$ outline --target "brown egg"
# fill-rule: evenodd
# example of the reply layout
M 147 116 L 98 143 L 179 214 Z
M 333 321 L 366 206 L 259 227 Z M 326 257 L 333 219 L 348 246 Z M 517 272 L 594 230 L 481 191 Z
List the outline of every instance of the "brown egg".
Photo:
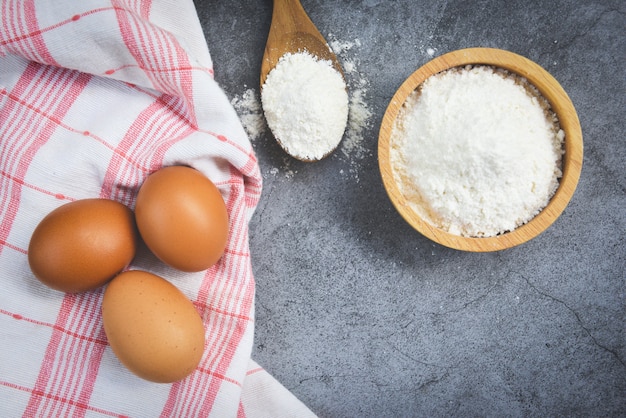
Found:
M 43 218 L 33 232 L 28 249 L 28 259 L 30 267 L 35 277 L 51 288 L 65 292 L 73 293 L 91 290 L 103 285 L 126 267 L 134 258 L 138 238 L 133 212 L 121 203 L 106 199 L 84 199 L 71 202 L 58 207 Z
M 202 358 L 204 346 L 204 329 L 202 320 L 191 301 L 176 287 L 165 279 L 147 272 L 135 270 L 121 273 L 110 282 L 105 291 L 102 304 L 102 314 L 104 329 L 113 352 L 128 369 L 143 379 L 160 383 L 171 383 L 182 379 L 194 371 Z
M 184 166 L 170 166 L 157 171 L 148 177 L 139 190 L 136 202 L 135 213 L 138 229 L 147 247 L 163 262 L 177 269 L 188 272 L 199 271 L 209 268 L 217 262 L 224 252 L 228 236 L 228 215 L 224 201 L 217 187 L 202 173 L 192 168 Z

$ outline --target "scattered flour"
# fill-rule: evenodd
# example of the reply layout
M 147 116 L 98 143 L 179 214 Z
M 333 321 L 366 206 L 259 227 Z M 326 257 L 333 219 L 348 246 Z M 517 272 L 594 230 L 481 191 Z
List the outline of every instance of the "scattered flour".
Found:
M 360 47 L 361 43 L 359 39 L 355 39 L 354 41 L 342 41 L 337 39 L 333 34 L 329 34 L 329 38 L 330 40 L 329 45 L 333 51 L 336 55 L 340 55 L 345 52 L 350 51 L 354 46 Z
M 246 88 L 241 97 L 237 96 L 232 99 L 231 103 L 238 114 L 244 128 L 253 142 L 263 136 L 267 130 L 267 127 L 261 104 L 260 98 L 255 90 L 251 88 Z
M 350 96 L 348 126 L 344 139 L 341 145 L 341 151 L 345 158 L 350 158 L 351 164 L 355 165 L 366 156 L 371 154 L 371 150 L 367 148 L 363 145 L 364 133 L 371 125 L 372 112 L 368 106 L 367 97 L 369 82 L 358 70 L 359 62 L 355 53 L 353 53 L 353 49 L 361 47 L 361 43 L 358 38 L 353 41 L 339 41 L 332 33 L 327 36 L 330 40 L 329 45 L 335 54 L 340 58 L 348 85 Z M 350 170 L 356 175 L 358 171 L 356 166 Z
M 318 59 L 307 52 L 286 53 L 279 60 L 276 66 L 268 75 L 262 89 L 261 100 L 267 123 L 277 140 L 288 153 L 298 159 L 313 161 L 326 157 L 338 146 L 345 132 L 348 118 L 349 101 L 346 85 L 342 76 L 332 65 L 330 61 Z
M 347 157 L 354 153 L 356 158 L 361 159 L 368 150 L 362 146 L 363 134 L 364 130 L 370 126 L 370 119 L 372 114 L 368 107 L 365 96 L 366 91 L 362 89 L 355 89 L 350 98 L 350 111 L 348 121 L 348 129 L 346 133 L 344 141 L 341 148 L 342 153 Z
M 429 78 L 410 95 L 399 114 L 392 131 L 390 153 L 396 181 L 413 209 L 432 224 L 457 235 L 481 237 L 492 236 L 512 230 L 533 218 L 548 202 L 556 190 L 561 173 L 561 159 L 564 134 L 547 102 L 523 78 L 486 66 L 477 66 L 450 70 Z

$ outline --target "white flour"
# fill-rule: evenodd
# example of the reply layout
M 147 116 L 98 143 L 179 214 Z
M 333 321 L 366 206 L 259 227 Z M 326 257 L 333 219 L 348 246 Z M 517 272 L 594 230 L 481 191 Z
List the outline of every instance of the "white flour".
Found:
M 232 104 L 239 116 L 243 126 L 249 136 L 251 141 L 254 141 L 264 135 L 267 129 L 267 128 L 260 100 L 255 89 L 247 88 L 243 93 L 241 97 L 234 97 L 231 101 Z
M 429 78 L 407 100 L 397 119 L 392 132 L 390 152 L 396 180 L 413 208 L 429 222 L 456 235 L 471 236 L 491 236 L 511 230 L 529 221 L 546 205 L 558 186 L 560 175 L 563 135 L 553 113 L 547 111 L 548 104 L 537 95 L 531 95 L 521 79 L 484 66 L 479 66 L 469 69 L 451 70 Z
M 334 69 L 329 61 L 319 60 L 306 52 L 284 54 L 279 60 L 276 66 L 268 75 L 261 92 L 261 100 L 267 123 L 276 138 L 289 154 L 302 160 L 318 160 L 326 156 L 338 146 L 346 129 L 349 105 L 346 85 L 340 73 Z
M 352 52 L 355 47 L 360 47 L 361 43 L 359 39 L 352 41 L 339 41 L 333 34 L 329 34 L 330 46 L 334 53 L 341 59 L 350 94 L 348 126 L 344 139 L 341 145 L 342 154 L 346 157 L 351 158 L 351 163 L 354 164 L 372 152 L 362 144 L 363 140 L 364 131 L 371 126 L 371 121 L 372 113 L 368 105 L 367 96 L 369 86 L 369 82 L 358 70 L 359 61 L 356 54 Z M 356 173 L 356 168 L 354 167 L 350 170 Z

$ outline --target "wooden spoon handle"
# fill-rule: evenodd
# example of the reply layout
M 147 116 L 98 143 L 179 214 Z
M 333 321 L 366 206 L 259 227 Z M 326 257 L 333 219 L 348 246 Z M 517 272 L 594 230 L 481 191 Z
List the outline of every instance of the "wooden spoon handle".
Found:
M 312 22 L 302 6 L 299 0 L 274 0 L 273 4 L 272 27 L 274 29 L 276 34 L 285 34 L 302 32 L 309 33 L 319 33 L 318 30 Z
M 272 20 L 261 67 L 260 84 L 262 88 L 269 73 L 276 65 L 281 57 L 287 53 L 296 53 L 304 50 L 321 59 L 331 61 L 336 69 L 343 75 L 341 67 L 325 39 L 311 20 L 302 6 L 299 0 L 274 0 Z

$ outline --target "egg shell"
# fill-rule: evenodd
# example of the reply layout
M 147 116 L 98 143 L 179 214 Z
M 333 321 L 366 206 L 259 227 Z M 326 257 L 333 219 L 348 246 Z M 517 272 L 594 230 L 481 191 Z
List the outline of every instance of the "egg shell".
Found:
M 192 272 L 204 270 L 218 262 L 224 252 L 228 237 L 228 214 L 223 198 L 214 183 L 198 170 L 185 166 L 170 166 L 161 169 L 148 176 L 138 192 L 135 208 L 135 214 L 139 232 L 146 245 L 161 261 L 181 271 Z
M 105 332 L 112 350 L 122 364 L 139 377 L 156 383 L 170 383 L 183 379 L 195 370 L 202 358 L 204 347 L 204 329 L 202 320 L 191 301 L 175 286 L 160 276 L 140 270 L 131 270 L 119 274 L 108 285 L 104 293 L 102 305 L 102 317 Z
M 78 200 L 59 206 L 42 219 L 33 232 L 28 249 L 28 260 L 31 270 L 37 279 L 51 288 L 68 293 L 75 293 L 95 289 L 105 284 L 126 267 L 134 258 L 137 244 L 139 240 L 133 212 L 126 206 L 113 200 L 96 198 Z

